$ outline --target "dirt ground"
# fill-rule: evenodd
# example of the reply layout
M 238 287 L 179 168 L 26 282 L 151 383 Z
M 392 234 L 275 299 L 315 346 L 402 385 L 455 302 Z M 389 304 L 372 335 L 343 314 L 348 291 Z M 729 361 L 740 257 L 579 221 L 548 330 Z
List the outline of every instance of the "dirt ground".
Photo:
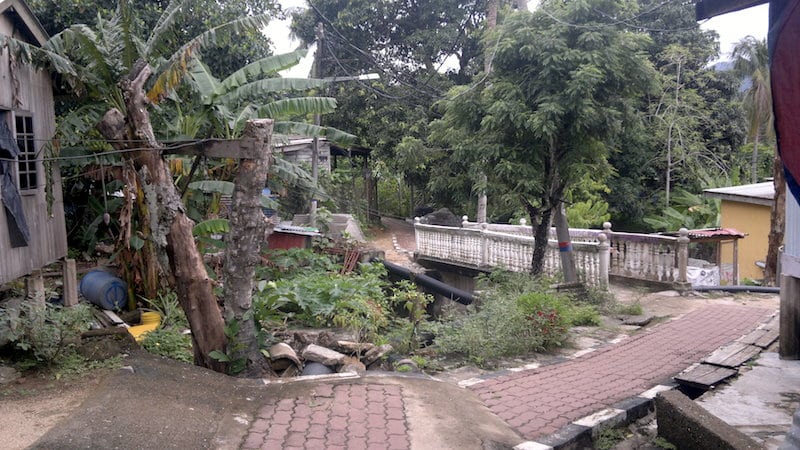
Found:
M 97 371 L 77 379 L 61 380 L 33 377 L 24 377 L 0 386 L 0 448 L 11 450 L 26 448 L 79 406 L 106 377 L 108 371 Z M 654 316 L 656 320 L 679 316 L 697 308 L 710 305 L 731 304 L 749 305 L 777 309 L 779 302 L 778 295 L 756 294 L 744 294 L 728 295 L 709 293 L 695 293 L 683 296 L 674 291 L 651 292 L 630 286 L 614 285 L 610 291 L 620 303 L 640 303 L 645 315 Z M 575 347 L 561 353 L 574 353 L 604 345 L 611 341 L 635 332 L 639 327 L 623 326 L 617 318 L 609 317 L 603 327 L 583 327 L 575 330 Z M 411 265 L 408 236 L 398 238 L 387 228 L 375 228 L 367 231 L 371 246 L 384 250 L 386 259 L 397 264 Z M 437 375 L 437 377 L 454 383 L 479 375 L 484 372 L 473 367 L 466 367 Z M 523 366 L 533 361 L 527 360 L 512 360 L 503 365 Z M 543 356 L 543 358 L 565 356 L 561 354 Z

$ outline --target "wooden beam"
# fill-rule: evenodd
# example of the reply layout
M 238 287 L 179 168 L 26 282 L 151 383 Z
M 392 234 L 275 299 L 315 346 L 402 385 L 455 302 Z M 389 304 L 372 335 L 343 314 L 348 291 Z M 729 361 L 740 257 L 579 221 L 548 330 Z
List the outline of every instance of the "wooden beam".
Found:
M 240 139 L 236 140 L 205 140 L 189 143 L 177 144 L 176 142 L 172 147 L 163 148 L 163 154 L 176 154 L 188 156 L 193 156 L 200 155 L 212 158 L 253 159 L 257 157 L 253 139 Z
M 762 4 L 768 3 L 768 0 L 701 0 L 696 5 L 696 20 L 700 21 L 724 14 L 741 10 Z

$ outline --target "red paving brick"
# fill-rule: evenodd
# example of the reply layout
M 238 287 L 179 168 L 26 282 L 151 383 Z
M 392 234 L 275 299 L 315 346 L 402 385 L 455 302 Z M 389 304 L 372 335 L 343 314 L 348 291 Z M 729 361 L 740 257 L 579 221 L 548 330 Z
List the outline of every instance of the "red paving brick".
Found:
M 622 341 L 567 362 L 497 377 L 475 385 L 470 388 L 490 410 L 505 420 L 527 439 L 533 440 L 556 431 L 571 422 L 629 397 L 637 395 L 658 384 L 666 382 L 672 377 L 719 347 L 740 337 L 767 319 L 772 312 L 764 309 L 739 306 L 724 305 L 703 308 L 687 314 L 679 319 L 664 323 Z
M 372 449 L 376 448 L 409 449 L 408 426 L 402 387 L 377 383 L 365 384 L 342 384 L 317 386 L 307 397 L 277 399 L 262 406 L 245 439 L 242 448 L 253 449 L 278 449 L 293 448 L 316 449 Z

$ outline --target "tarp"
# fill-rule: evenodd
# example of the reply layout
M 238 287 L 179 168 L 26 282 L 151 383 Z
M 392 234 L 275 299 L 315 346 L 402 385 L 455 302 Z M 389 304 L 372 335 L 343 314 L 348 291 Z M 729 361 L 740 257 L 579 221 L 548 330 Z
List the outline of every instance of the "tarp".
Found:
M 787 184 L 792 195 L 800 202 L 800 139 L 800 0 L 771 0 L 770 5 L 770 17 L 769 40 L 771 79 L 775 125 L 779 153 L 785 169 Z
M 15 159 L 19 156 L 20 152 L 13 134 L 4 120 L 0 120 L 0 185 L 1 199 L 6 211 L 7 223 L 9 236 L 12 247 L 26 247 L 30 241 L 30 232 L 25 217 L 21 198 L 14 181 L 12 169 Z

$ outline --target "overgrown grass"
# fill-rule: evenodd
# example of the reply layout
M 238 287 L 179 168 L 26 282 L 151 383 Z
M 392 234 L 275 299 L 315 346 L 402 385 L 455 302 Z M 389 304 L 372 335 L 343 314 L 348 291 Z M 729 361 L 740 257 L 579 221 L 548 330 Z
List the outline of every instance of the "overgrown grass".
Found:
M 478 288 L 481 292 L 481 303 L 479 307 L 470 306 L 466 315 L 451 318 L 432 325 L 436 338 L 435 343 L 440 352 L 446 354 L 461 354 L 480 366 L 491 366 L 498 358 L 514 356 L 537 351 L 546 351 L 567 344 L 569 326 L 600 324 L 598 305 L 588 303 L 584 294 L 584 301 L 551 290 L 547 279 L 535 279 L 526 274 L 515 274 L 507 272 L 497 272 L 478 279 Z M 594 303 L 601 304 L 606 300 L 593 297 Z
M 148 332 L 142 341 L 141 346 L 150 353 L 189 363 L 193 362 L 194 358 L 191 335 L 183 332 L 189 328 L 188 320 L 178 301 L 177 295 L 173 290 L 159 292 L 155 299 L 143 299 L 149 307 L 161 315 L 161 323 L 158 329 Z
M 168 328 L 160 328 L 146 334 L 141 344 L 144 349 L 151 353 L 184 362 L 192 363 L 194 359 L 191 335 L 185 334 L 173 327 Z

